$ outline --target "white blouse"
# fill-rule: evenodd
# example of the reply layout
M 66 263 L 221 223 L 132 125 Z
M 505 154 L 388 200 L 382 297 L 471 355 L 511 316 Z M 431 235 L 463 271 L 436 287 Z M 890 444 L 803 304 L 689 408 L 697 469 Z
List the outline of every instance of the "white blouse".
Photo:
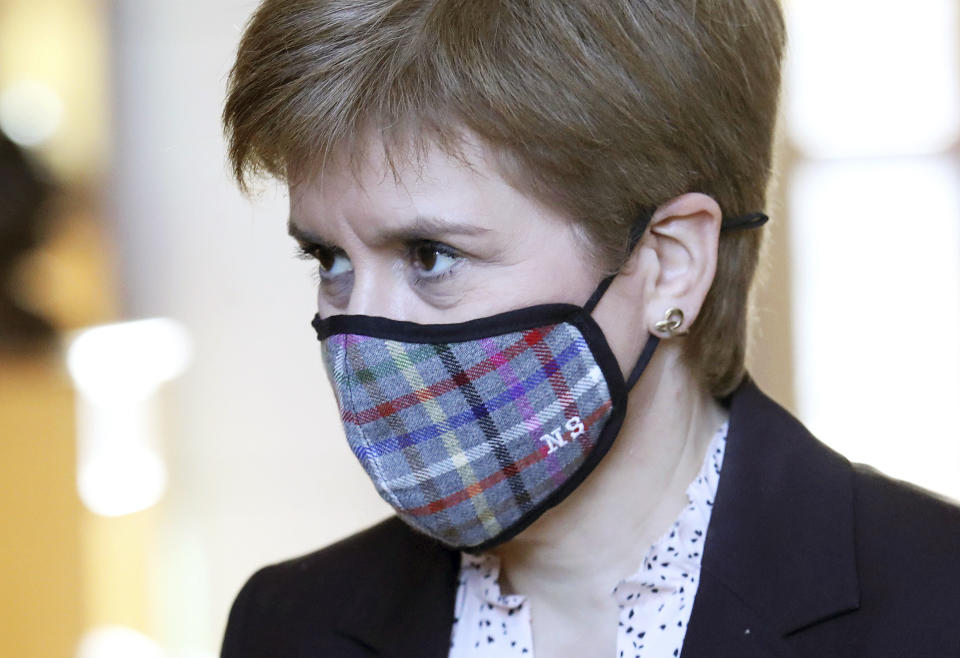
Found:
M 665 657 L 679 656 L 698 585 L 703 546 L 721 471 L 728 425 L 725 421 L 713 437 L 698 475 L 685 491 L 689 502 L 671 527 L 647 552 L 639 569 L 619 582 L 611 591 L 619 606 L 617 658 Z M 531 658 L 534 652 L 530 602 L 521 594 L 501 595 L 499 583 L 499 558 L 492 554 L 473 555 L 462 553 L 449 658 L 511 658 L 517 656 Z

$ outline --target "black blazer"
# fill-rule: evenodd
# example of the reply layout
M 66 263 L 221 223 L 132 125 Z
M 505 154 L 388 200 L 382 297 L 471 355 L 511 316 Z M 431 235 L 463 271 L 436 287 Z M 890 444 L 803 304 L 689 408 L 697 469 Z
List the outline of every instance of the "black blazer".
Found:
M 728 401 L 731 416 L 722 473 L 704 548 L 701 577 L 682 651 L 682 657 L 816 656 L 923 657 L 960 656 L 960 508 L 908 484 L 887 478 L 869 467 L 852 464 L 814 438 L 794 417 L 764 395 L 748 377 Z M 315 553 L 261 569 L 242 588 L 231 611 L 221 654 L 223 658 L 393 657 L 446 658 L 449 649 L 459 555 L 410 530 L 395 517 Z

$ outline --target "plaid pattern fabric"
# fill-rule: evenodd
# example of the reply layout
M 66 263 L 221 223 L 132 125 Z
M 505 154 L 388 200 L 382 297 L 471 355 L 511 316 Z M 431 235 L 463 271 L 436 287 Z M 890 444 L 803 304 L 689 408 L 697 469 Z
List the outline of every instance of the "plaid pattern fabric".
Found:
M 589 455 L 612 411 L 611 393 L 600 368 L 580 331 L 568 322 L 476 340 L 449 343 L 403 342 L 354 334 L 334 334 L 324 339 L 324 361 L 333 381 L 348 442 L 382 496 L 406 522 L 453 547 L 475 547 L 495 537 L 541 503 L 568 480 Z

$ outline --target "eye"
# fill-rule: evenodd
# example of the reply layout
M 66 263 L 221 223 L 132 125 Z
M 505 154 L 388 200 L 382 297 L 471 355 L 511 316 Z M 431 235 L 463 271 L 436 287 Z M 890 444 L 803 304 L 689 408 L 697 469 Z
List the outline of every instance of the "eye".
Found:
M 325 249 L 321 249 L 317 255 L 317 259 L 322 278 L 332 278 L 352 271 L 353 267 L 349 258 L 343 253 Z
M 319 272 L 321 279 L 328 280 L 353 271 L 353 266 L 348 256 L 341 250 L 322 245 L 303 243 L 299 244 L 299 257 L 317 260 Z
M 426 241 L 413 245 L 411 256 L 412 265 L 422 279 L 432 279 L 439 278 L 450 272 L 451 270 L 462 258 L 454 249 L 435 242 Z

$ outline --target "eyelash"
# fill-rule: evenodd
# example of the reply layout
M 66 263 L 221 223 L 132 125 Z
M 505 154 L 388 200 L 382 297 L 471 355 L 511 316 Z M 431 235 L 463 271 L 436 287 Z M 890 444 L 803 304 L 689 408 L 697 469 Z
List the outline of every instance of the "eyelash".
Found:
M 465 258 L 459 251 L 445 244 L 430 240 L 418 240 L 407 245 L 407 250 L 408 261 L 412 261 L 416 250 L 423 247 L 431 248 L 455 261 L 446 271 L 434 276 L 416 276 L 413 283 L 418 287 L 425 287 L 446 280 L 456 272 Z M 320 249 L 328 249 L 337 254 L 342 254 L 342 251 L 320 245 L 305 242 L 298 244 L 295 255 L 297 259 L 319 261 L 319 253 Z M 322 283 L 323 280 L 318 268 L 313 268 L 312 276 L 316 284 Z

